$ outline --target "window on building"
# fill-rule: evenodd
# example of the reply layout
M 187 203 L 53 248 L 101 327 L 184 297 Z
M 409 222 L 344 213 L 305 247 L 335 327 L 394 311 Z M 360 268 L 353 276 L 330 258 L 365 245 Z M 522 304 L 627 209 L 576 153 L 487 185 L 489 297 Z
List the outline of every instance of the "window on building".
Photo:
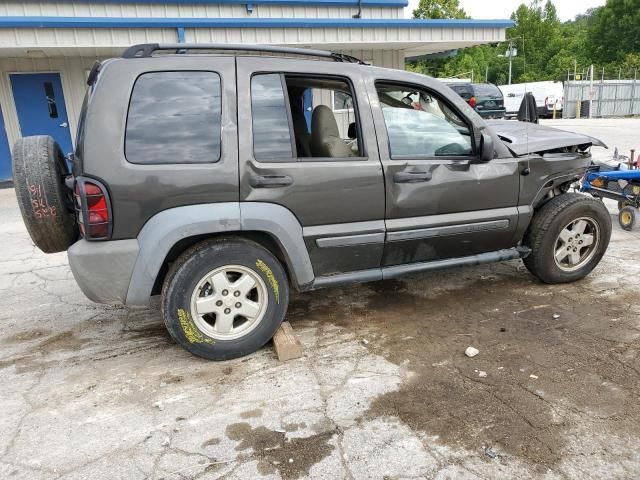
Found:
M 377 84 L 376 87 L 388 135 L 390 154 L 393 159 L 438 157 L 447 156 L 473 156 L 472 130 L 463 118 L 455 112 L 437 95 L 409 86 Z
M 221 82 L 218 74 L 211 72 L 183 71 L 185 72 L 152 72 L 141 75 L 135 83 L 130 103 L 126 129 L 125 154 L 128 161 L 137 164 L 160 164 L 205 163 L 217 162 L 220 158 L 221 150 Z

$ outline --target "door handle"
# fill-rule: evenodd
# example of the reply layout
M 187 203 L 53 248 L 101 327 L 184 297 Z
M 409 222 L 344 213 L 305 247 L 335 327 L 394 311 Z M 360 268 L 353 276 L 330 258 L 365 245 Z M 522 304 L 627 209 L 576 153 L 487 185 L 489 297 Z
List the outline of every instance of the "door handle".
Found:
M 64 123 L 59 124 L 59 127 L 66 128 L 68 127 L 68 123 L 66 122 L 62 122 Z
M 419 171 L 417 172 L 398 172 L 393 175 L 393 181 L 396 183 L 413 183 L 424 182 L 428 181 L 432 179 L 432 172 Z
M 288 175 L 252 175 L 250 178 L 250 185 L 254 188 L 275 188 L 287 186 L 293 184 L 293 178 Z

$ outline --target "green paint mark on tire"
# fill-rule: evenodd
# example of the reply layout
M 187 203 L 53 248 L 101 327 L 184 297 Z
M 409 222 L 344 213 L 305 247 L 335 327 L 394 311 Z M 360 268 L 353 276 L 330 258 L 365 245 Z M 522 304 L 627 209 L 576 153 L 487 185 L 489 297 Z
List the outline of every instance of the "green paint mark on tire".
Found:
M 258 259 L 256 262 L 256 266 L 267 278 L 273 290 L 276 299 L 276 303 L 280 304 L 279 303 L 279 284 L 272 271 L 268 265 L 262 260 Z
M 178 309 L 177 312 L 179 321 L 182 329 L 189 343 L 204 343 L 211 344 L 215 343 L 213 340 L 207 337 L 198 330 L 194 324 L 189 314 L 183 309 Z

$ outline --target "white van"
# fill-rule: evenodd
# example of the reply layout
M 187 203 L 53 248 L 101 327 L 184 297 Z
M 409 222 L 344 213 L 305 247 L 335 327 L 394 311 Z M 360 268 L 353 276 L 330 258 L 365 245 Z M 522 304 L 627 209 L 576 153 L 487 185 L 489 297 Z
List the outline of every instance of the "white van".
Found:
M 511 117 L 516 116 L 524 96 L 525 92 L 531 92 L 536 100 L 537 110 L 538 116 L 543 117 L 552 116 L 555 104 L 556 116 L 561 118 L 564 99 L 564 90 L 563 83 L 559 81 L 543 81 L 541 82 L 535 82 L 498 86 L 504 95 L 504 103 L 507 117 Z

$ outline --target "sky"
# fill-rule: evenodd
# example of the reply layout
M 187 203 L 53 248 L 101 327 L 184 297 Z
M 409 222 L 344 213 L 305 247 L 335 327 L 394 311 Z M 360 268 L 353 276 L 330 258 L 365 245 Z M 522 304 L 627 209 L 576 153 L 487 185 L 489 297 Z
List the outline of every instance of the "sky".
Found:
M 522 3 L 530 4 L 530 0 L 460 0 L 459 3 L 470 17 L 476 19 L 508 19 L 513 11 Z M 584 13 L 587 9 L 604 5 L 607 0 L 555 0 L 553 2 L 556 7 L 559 18 L 564 21 L 573 19 L 577 14 Z M 409 5 L 405 10 L 405 17 L 411 17 L 413 10 L 419 2 L 419 0 L 409 0 Z

